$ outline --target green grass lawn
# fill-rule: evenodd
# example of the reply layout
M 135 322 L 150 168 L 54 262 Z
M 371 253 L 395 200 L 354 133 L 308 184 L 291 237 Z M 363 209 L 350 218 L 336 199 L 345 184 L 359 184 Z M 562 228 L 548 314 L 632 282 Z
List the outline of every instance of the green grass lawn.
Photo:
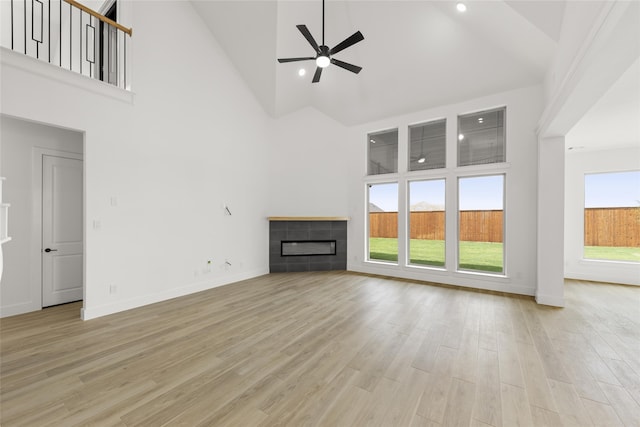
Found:
M 615 247 L 593 246 L 585 246 L 584 251 L 584 258 L 587 259 L 608 260 L 627 261 L 640 262 L 640 248 L 636 247 Z
M 460 242 L 460 264 L 459 268 L 464 269 L 497 272 L 503 272 L 502 257 L 503 244 L 499 243 L 479 242 Z M 411 239 L 410 244 L 410 264 L 436 266 L 444 266 L 445 254 L 445 246 L 444 241 Z M 634 247 L 597 247 L 591 246 L 585 248 L 584 258 L 589 259 L 612 260 L 640 262 L 640 248 Z M 370 259 L 375 260 L 398 262 L 398 246 L 397 239 L 389 238 L 370 238 Z
M 497 272 L 503 272 L 502 257 L 502 243 L 474 242 L 460 242 L 460 263 L 459 268 L 464 269 Z M 445 258 L 445 249 L 444 241 L 423 240 L 411 239 L 410 244 L 410 263 L 415 264 L 437 266 L 443 266 Z M 370 259 L 397 262 L 398 252 L 397 239 L 389 238 L 370 238 Z

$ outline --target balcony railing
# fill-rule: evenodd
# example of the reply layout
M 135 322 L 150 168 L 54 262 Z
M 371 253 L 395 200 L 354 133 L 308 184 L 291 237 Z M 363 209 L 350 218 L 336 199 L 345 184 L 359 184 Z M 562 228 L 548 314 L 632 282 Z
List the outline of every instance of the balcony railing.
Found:
M 105 16 L 73 0 L 10 0 L 0 2 L 2 10 L 1 35 L 2 46 L 72 71 L 129 90 L 127 66 L 127 44 L 133 30 L 115 22 L 115 13 L 111 13 L 112 17 Z M 114 7 L 109 12 L 116 12 Z

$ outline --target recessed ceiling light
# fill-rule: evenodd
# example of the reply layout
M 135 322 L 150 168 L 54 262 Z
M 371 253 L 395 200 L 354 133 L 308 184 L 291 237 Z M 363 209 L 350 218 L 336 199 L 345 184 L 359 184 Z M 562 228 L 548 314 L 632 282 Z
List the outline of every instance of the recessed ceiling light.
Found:
M 298 70 L 298 75 L 302 77 L 303 76 L 306 74 L 306 70 L 303 68 L 302 68 Z
M 464 139 L 464 135 L 463 134 L 459 134 L 458 138 L 460 142 L 461 141 Z
M 456 5 L 456 9 L 460 12 L 465 12 L 467 9 L 466 5 L 464 3 L 460 2 L 459 1 Z
M 426 160 L 426 158 L 424 157 L 420 157 L 422 158 L 419 158 L 417 162 L 421 164 L 425 162 Z

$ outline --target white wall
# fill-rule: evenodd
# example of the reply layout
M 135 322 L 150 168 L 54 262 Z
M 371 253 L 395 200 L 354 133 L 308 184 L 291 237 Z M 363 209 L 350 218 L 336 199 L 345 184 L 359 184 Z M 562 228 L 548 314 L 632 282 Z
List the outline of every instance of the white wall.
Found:
M 83 153 L 83 133 L 46 126 L 2 116 L 0 120 L 0 168 L 2 175 L 6 177 L 3 194 L 4 200 L 11 204 L 10 213 L 9 232 L 12 240 L 4 245 L 4 269 L 0 291 L 1 310 L 3 316 L 29 311 L 37 310 L 42 307 L 41 287 L 33 287 L 33 273 L 40 268 L 31 264 L 33 251 L 40 252 L 41 247 L 33 248 L 31 239 L 33 227 L 32 182 L 33 148 L 41 148 L 59 150 L 67 152 Z
M 348 266 L 350 270 L 408 278 L 530 295 L 534 295 L 536 284 L 536 228 L 537 146 L 535 131 L 536 124 L 542 110 L 542 86 L 536 86 L 493 95 L 460 103 L 390 118 L 350 129 L 348 157 L 349 214 L 352 218 L 349 225 L 349 243 Z M 365 262 L 365 222 L 366 214 L 365 189 L 367 133 L 384 129 L 399 127 L 400 173 L 379 177 L 379 179 L 400 179 L 400 231 L 405 227 L 402 212 L 406 211 L 404 190 L 407 174 L 402 162 L 407 158 L 407 125 L 447 117 L 447 202 L 447 234 L 455 233 L 456 221 L 456 175 L 465 174 L 506 173 L 506 252 L 505 277 L 493 277 L 486 275 L 456 272 L 454 259 L 455 245 L 447 245 L 447 256 L 450 270 L 445 272 L 415 267 Z M 485 165 L 460 168 L 455 167 L 455 158 L 457 139 L 457 115 L 506 105 L 507 165 Z M 427 171 L 424 176 L 434 176 Z
M 38 61 L 2 50 L 2 113 L 85 132 L 85 235 L 86 241 L 84 318 L 90 318 L 259 275 L 268 272 L 267 211 L 268 170 L 266 165 L 269 119 L 244 84 L 189 2 L 130 2 L 134 35 L 131 42 L 133 95 L 69 73 Z M 227 203 L 233 215 L 225 216 L 222 206 Z M 101 228 L 94 231 L 92 223 L 100 220 Z M 108 293 L 111 285 L 118 287 L 115 294 Z M 167 22 L 172 22 L 172 31 L 167 30 Z M 210 272 L 206 260 L 213 260 Z M 233 264 L 225 268 L 226 258 Z
M 268 211 L 270 216 L 348 216 L 348 189 L 346 185 L 348 164 L 347 151 L 348 143 L 346 127 L 313 108 L 306 108 L 283 117 L 274 122 L 273 131 L 273 140 L 270 145 L 269 157 L 270 181 Z
M 565 256 L 564 273 L 567 278 L 640 285 L 640 263 L 587 260 L 583 259 L 584 227 L 584 175 L 590 173 L 640 170 L 640 147 L 630 147 L 611 150 L 585 151 L 569 151 L 566 156 L 566 166 L 565 185 L 567 189 L 565 199 Z

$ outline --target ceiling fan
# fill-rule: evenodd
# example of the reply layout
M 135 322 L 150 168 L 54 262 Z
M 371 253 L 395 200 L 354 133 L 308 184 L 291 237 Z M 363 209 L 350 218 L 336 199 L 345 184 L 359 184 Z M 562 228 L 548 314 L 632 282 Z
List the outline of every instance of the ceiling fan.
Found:
M 322 45 L 318 45 L 308 29 L 305 25 L 296 25 L 298 29 L 313 48 L 317 56 L 289 58 L 279 58 L 277 62 L 281 63 L 311 60 L 315 60 L 317 67 L 311 83 L 316 83 L 320 81 L 322 70 L 330 64 L 332 64 L 357 74 L 363 69 L 361 67 L 341 61 L 331 56 L 363 40 L 364 38 L 361 32 L 358 31 L 332 48 L 325 45 L 324 37 L 325 7 L 325 1 L 322 1 Z

